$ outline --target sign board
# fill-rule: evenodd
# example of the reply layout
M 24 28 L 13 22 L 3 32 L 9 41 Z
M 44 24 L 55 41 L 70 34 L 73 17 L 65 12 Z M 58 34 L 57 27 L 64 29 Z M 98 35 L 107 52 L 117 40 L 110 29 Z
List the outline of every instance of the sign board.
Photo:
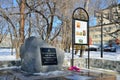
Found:
M 57 65 L 58 64 L 57 60 L 56 49 L 54 48 L 40 48 L 41 53 L 41 57 L 42 65 Z
M 89 47 L 89 24 L 88 26 L 89 22 L 89 16 L 86 10 L 80 7 L 76 8 L 73 12 L 72 17 L 72 57 L 71 64 L 73 67 L 74 63 L 74 47 L 75 49 L 74 45 L 88 45 L 88 49 Z M 89 66 L 89 49 L 88 51 L 88 68 Z M 82 55 L 83 51 L 83 49 L 81 49 L 81 51 L 80 55 Z
M 88 35 L 87 22 L 86 21 L 74 20 L 75 22 L 74 21 L 75 25 L 74 24 L 75 28 L 75 30 L 74 33 L 75 35 L 74 38 L 75 36 L 74 40 L 75 38 L 74 43 L 77 44 L 88 44 Z

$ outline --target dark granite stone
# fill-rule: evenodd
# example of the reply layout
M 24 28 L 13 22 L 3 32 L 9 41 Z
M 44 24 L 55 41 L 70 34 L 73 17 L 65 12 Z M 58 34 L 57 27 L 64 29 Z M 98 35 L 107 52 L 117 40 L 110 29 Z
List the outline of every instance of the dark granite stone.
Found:
M 64 58 L 64 52 L 61 50 L 50 45 L 43 40 L 42 40 L 39 38 L 34 37 L 30 37 L 26 39 L 24 44 L 22 45 L 20 49 L 21 65 L 21 69 L 25 71 L 30 73 L 43 72 L 53 71 L 57 70 L 61 70 L 62 68 L 62 66 Z M 41 51 L 40 49 L 43 48 L 54 48 L 56 51 L 57 63 L 59 64 L 51 65 L 42 65 L 42 60 L 40 59 L 44 56 L 41 56 Z

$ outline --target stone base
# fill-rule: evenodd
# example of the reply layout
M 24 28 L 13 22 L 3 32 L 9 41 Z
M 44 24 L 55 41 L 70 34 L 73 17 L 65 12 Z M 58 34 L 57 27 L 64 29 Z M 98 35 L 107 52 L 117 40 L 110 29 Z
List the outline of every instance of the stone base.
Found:
M 50 74 L 46 73 L 42 73 L 39 75 L 28 74 L 26 73 L 21 72 L 21 70 L 17 69 L 15 70 L 2 70 L 0 76 L 0 78 L 1 80 L 4 79 L 8 80 L 6 79 L 13 80 L 116 80 L 116 76 L 114 75 L 103 73 L 98 71 L 96 72 L 97 71 L 86 70 L 82 70 L 79 72 L 66 71 L 58 72 L 58 71 L 53 74 L 52 74 L 53 72 L 48 73 Z M 43 75 L 44 74 L 46 75 Z
M 109 60 L 102 58 L 104 59 L 100 58 L 102 59 L 98 59 L 90 58 L 90 67 L 93 68 L 99 68 L 108 70 L 112 70 L 120 73 L 120 61 L 114 60 Z M 87 64 L 88 60 L 87 58 L 80 58 L 78 59 L 74 59 L 74 65 L 81 68 L 88 68 L 87 65 L 88 67 L 88 62 Z M 64 65 L 62 66 L 67 66 L 67 67 L 71 66 L 70 62 L 71 64 L 70 60 L 65 59 L 67 60 L 64 61 Z

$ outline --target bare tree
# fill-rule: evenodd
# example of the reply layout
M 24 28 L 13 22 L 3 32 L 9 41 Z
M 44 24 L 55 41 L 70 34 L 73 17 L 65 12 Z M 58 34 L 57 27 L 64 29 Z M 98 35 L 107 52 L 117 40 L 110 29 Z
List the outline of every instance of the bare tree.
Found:
M 30 10 L 37 14 L 39 14 L 40 18 L 39 16 L 40 20 L 39 20 L 37 16 L 36 20 L 37 19 L 36 23 L 37 21 L 37 25 L 36 26 L 38 27 L 38 31 L 41 36 L 42 39 L 47 41 L 48 42 L 54 40 L 56 36 L 60 33 L 61 29 L 61 27 L 57 26 L 57 27 L 55 30 L 53 26 L 54 26 L 53 23 L 57 17 L 58 20 L 60 16 L 56 14 L 56 1 L 48 0 L 47 2 L 46 0 L 44 1 L 38 0 L 34 2 L 30 1 L 26 1 L 26 4 L 29 9 Z M 51 34 L 54 32 L 54 35 Z M 31 3 L 33 4 L 30 4 Z M 39 21 L 41 22 L 38 22 Z
M 14 36 L 13 34 L 15 42 L 16 55 L 16 58 L 19 58 L 19 48 L 22 43 L 23 43 L 24 39 L 24 10 L 25 6 L 24 8 L 25 4 L 24 0 L 23 0 L 19 2 L 20 6 L 21 4 L 20 11 L 18 9 L 17 11 L 18 7 L 14 7 L 12 6 L 9 8 L 3 8 L 0 6 L 1 17 L 4 19 L 11 25 Z M 20 16 L 18 15 L 22 15 L 20 17 L 20 27 L 19 32 L 20 30 L 19 35 L 17 31 L 18 29 L 16 24 L 18 24 L 19 23 L 19 19 L 18 19 L 18 23 L 16 22 L 17 20 L 14 22 L 14 21 L 17 16 L 17 18 Z M 14 12 L 15 9 L 16 12 Z
M 101 17 L 97 17 L 98 19 L 98 24 L 99 22 L 98 26 L 100 24 L 105 25 L 106 24 L 110 24 L 109 27 L 109 29 L 104 29 L 104 35 L 108 35 L 112 37 L 114 40 L 119 38 L 120 34 L 120 14 L 119 16 L 120 12 L 120 6 L 117 1 L 118 0 L 111 0 L 107 2 L 107 7 L 104 9 L 100 9 L 98 13 L 97 14 L 98 16 L 102 16 Z M 101 23 L 101 18 L 103 21 L 102 22 L 104 23 Z M 114 29 L 111 28 L 115 27 L 114 28 Z
M 10 23 L 13 30 L 14 35 L 16 42 L 15 41 L 16 45 L 17 46 L 18 46 L 18 44 L 17 40 L 18 36 L 17 33 L 16 28 L 8 14 L 6 13 L 5 9 L 4 9 L 0 6 L 1 17 L 5 19 L 6 21 Z M 19 51 L 18 51 L 16 46 L 16 54 L 18 54 Z M 17 56 L 15 57 L 19 58 Z
M 6 24 L 5 24 L 3 19 L 0 18 L 0 25 L 1 23 L 0 30 L 0 43 L 2 43 L 3 39 L 6 38 L 7 34 L 8 34 L 8 30 Z

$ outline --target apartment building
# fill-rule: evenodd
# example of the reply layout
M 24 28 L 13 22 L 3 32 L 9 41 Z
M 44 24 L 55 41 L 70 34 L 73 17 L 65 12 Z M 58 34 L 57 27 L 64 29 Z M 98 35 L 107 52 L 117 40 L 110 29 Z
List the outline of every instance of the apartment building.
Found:
M 102 32 L 103 36 L 103 44 L 107 44 L 109 42 L 107 41 L 114 40 L 115 40 L 115 38 L 108 34 L 108 33 L 116 31 L 119 27 L 118 25 L 116 28 L 115 24 L 107 24 L 102 26 L 103 28 L 103 34 Z M 94 26 L 89 28 L 90 30 L 90 36 L 92 40 L 92 44 L 101 44 L 101 26 Z M 117 39 L 120 39 L 120 36 L 118 36 Z
M 103 29 L 102 28 L 103 32 L 102 35 L 103 33 L 103 44 L 105 44 L 109 42 L 111 40 L 120 39 L 120 4 L 112 7 L 111 6 L 107 8 L 100 11 L 96 11 L 95 14 L 95 15 L 97 19 L 97 25 L 96 26 L 92 26 L 89 28 L 90 32 L 90 36 L 92 40 L 92 44 L 101 44 L 101 26 Z M 114 34 L 109 34 L 112 33 Z

